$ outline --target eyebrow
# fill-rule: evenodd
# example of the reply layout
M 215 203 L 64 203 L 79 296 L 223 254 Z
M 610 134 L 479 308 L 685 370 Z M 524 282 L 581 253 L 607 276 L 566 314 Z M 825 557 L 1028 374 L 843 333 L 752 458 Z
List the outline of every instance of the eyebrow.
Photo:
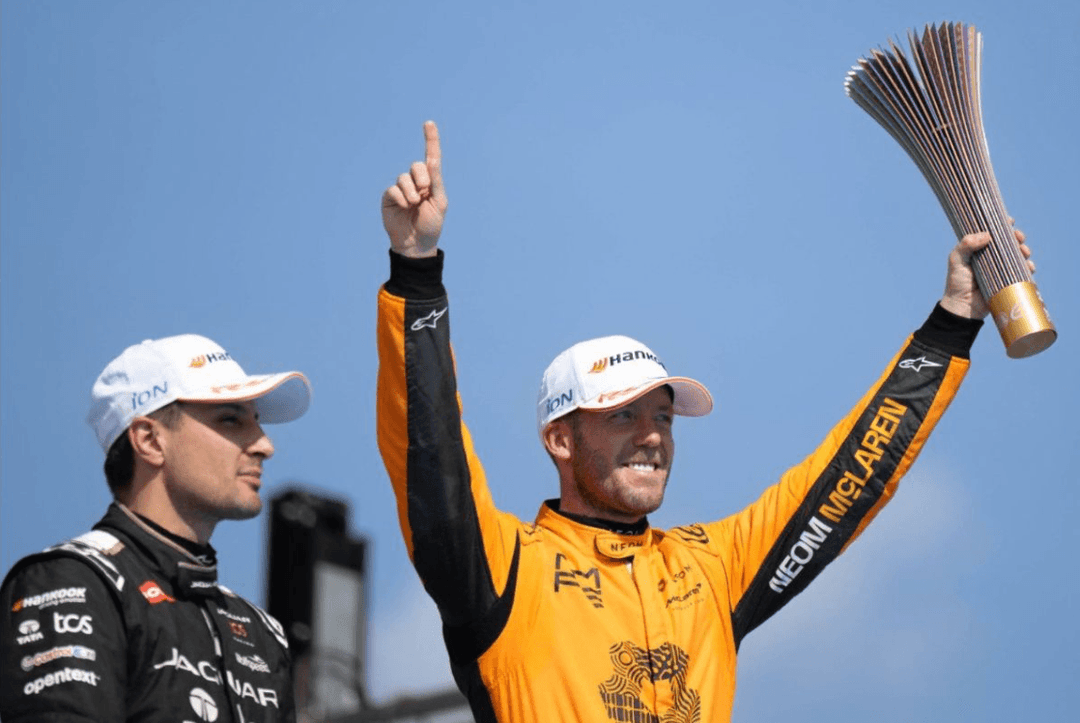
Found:
M 633 401 L 621 406 L 612 408 L 606 411 L 610 413 L 615 413 L 623 411 L 627 411 L 634 407 L 636 400 Z M 674 412 L 674 403 L 665 403 L 660 405 L 657 409 L 658 412 Z
M 213 411 L 232 411 L 239 414 L 244 415 L 248 414 L 248 408 L 239 403 L 233 402 L 223 402 L 219 403 L 212 403 Z M 251 413 L 256 421 L 258 421 L 259 417 L 258 409 L 253 405 L 251 409 Z

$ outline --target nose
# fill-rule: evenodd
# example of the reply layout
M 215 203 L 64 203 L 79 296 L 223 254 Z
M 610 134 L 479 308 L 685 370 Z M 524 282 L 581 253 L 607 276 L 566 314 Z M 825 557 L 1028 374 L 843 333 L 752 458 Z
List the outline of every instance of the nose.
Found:
M 643 416 L 638 422 L 635 438 L 635 445 L 642 447 L 657 447 L 662 443 L 663 435 L 660 425 L 657 421 Z
M 260 424 L 257 427 L 257 436 L 251 445 L 249 445 L 248 452 L 254 456 L 258 456 L 264 459 L 268 459 L 272 457 L 275 451 L 275 447 L 269 437 L 262 428 Z

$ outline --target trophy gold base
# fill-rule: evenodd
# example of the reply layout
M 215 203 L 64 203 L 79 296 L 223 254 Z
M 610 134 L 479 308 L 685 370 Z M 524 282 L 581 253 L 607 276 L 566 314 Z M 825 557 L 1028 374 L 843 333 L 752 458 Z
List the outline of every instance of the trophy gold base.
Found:
M 1005 344 L 1007 353 L 1010 358 L 1022 358 L 1034 355 L 1048 348 L 1057 339 L 1057 333 L 1034 283 L 1029 281 L 1023 281 L 1006 287 L 995 294 L 989 301 L 992 316 Z

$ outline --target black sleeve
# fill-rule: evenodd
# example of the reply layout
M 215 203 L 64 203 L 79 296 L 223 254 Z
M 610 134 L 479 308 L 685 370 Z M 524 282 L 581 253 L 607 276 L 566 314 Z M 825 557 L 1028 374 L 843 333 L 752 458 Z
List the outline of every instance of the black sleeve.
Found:
M 409 258 L 390 250 L 390 277 L 385 286 L 386 290 L 393 295 L 412 300 L 427 300 L 445 297 L 447 293 L 442 281 L 442 275 L 444 263 L 444 253 L 440 248 L 435 257 L 419 258 Z
M 105 580 L 87 564 L 75 558 L 59 556 L 20 562 L 0 587 L 0 718 L 6 723 L 37 721 L 121 721 L 125 720 L 126 659 L 126 635 L 118 603 Z
M 914 335 L 915 339 L 947 354 L 965 359 L 970 359 L 970 350 L 979 331 L 983 325 L 983 320 L 961 317 L 946 310 L 938 303 L 926 321 Z

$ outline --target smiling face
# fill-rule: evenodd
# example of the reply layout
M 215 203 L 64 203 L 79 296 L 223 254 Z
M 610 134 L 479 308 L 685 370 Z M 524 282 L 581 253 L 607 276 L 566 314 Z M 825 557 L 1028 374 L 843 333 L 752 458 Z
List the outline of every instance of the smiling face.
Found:
M 562 425 L 554 434 L 562 440 L 551 453 L 562 462 L 562 493 L 560 507 L 563 511 L 632 524 L 657 509 L 662 502 L 674 454 L 672 427 L 674 414 L 671 392 L 667 387 L 659 387 L 631 402 L 616 408 L 594 411 L 580 410 L 566 419 L 553 422 Z
M 274 454 L 274 447 L 260 426 L 254 402 L 236 403 L 181 403 L 178 418 L 172 426 L 159 426 L 162 459 L 161 480 L 175 514 L 202 538 L 207 539 L 217 522 L 226 519 L 248 519 L 259 514 L 263 505 L 259 496 L 263 462 Z

